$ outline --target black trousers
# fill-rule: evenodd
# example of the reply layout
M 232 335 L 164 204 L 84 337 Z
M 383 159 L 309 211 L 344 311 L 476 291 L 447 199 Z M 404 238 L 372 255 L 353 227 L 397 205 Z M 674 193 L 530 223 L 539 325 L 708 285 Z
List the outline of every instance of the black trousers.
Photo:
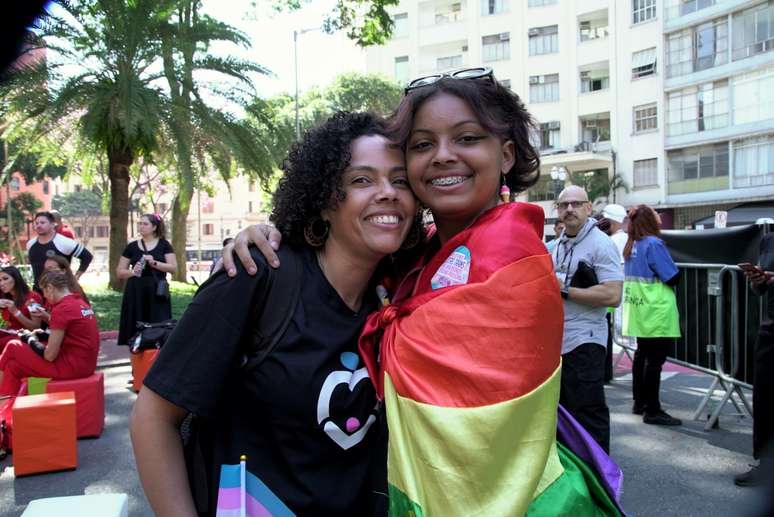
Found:
M 605 383 L 609 383 L 614 378 L 613 365 L 613 345 L 614 323 L 614 313 L 607 312 L 606 316 L 608 331 L 607 347 L 606 351 L 604 379 Z
M 593 343 L 585 343 L 567 353 L 562 355 L 562 366 L 560 402 L 564 407 L 586 430 L 605 451 L 609 453 L 610 435 L 610 421 L 609 410 L 606 404 L 604 390 L 604 376 L 606 347 Z
M 761 325 L 755 356 L 753 388 L 753 456 L 758 459 L 762 459 L 765 455 L 767 461 L 774 461 L 774 322 L 767 322 Z
M 632 384 L 634 403 L 644 408 L 646 413 L 657 413 L 661 408 L 659 395 L 661 371 L 669 350 L 675 338 L 637 338 L 637 347 L 632 366 Z

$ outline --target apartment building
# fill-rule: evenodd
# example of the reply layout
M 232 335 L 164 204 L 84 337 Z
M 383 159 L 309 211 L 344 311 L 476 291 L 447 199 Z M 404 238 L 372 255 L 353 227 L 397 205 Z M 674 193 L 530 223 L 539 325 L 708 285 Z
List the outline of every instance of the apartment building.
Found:
M 658 207 L 667 226 L 683 227 L 719 208 L 766 198 L 774 193 L 770 167 L 759 160 L 769 149 L 767 130 L 762 125 L 774 108 L 766 99 L 767 64 L 774 55 L 767 56 L 770 2 L 720 0 L 403 0 L 394 10 L 395 34 L 387 45 L 367 51 L 368 72 L 380 72 L 399 81 L 465 66 L 491 66 L 499 80 L 521 95 L 540 127 L 536 138 L 542 150 L 541 181 L 521 198 L 541 204 L 550 223 L 556 215 L 552 204 L 557 193 L 572 177 L 600 181 L 619 176 L 629 188 L 612 191 L 607 199 L 624 204 L 647 203 Z

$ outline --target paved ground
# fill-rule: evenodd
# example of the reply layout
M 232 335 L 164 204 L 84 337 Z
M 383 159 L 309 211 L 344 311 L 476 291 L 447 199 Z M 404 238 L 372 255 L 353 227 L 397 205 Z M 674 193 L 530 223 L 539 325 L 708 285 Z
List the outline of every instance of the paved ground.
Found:
M 631 414 L 630 383 L 623 361 L 617 380 L 606 389 L 612 417 L 612 454 L 624 470 L 625 478 L 623 500 L 624 507 L 634 516 L 748 516 L 764 497 L 764 491 L 733 486 L 732 475 L 746 469 L 751 457 L 751 420 L 733 415 L 733 406 L 725 408 L 718 430 L 703 432 L 703 422 L 690 421 L 691 415 L 711 381 L 709 377 L 693 374 L 681 368 L 671 367 L 664 373 L 663 398 L 666 410 L 686 421 L 681 428 L 661 428 L 642 424 L 641 418 Z M 103 369 L 106 376 L 106 426 L 104 434 L 98 439 L 78 441 L 79 468 L 73 471 L 14 478 L 10 457 L 0 464 L 0 516 L 19 516 L 30 500 L 43 497 L 108 492 L 125 492 L 130 495 L 130 516 L 152 515 L 143 495 L 134 467 L 127 427 L 127 418 L 136 396 L 125 387 L 130 374 L 125 351 L 106 341 L 100 360 L 100 365 L 113 365 Z

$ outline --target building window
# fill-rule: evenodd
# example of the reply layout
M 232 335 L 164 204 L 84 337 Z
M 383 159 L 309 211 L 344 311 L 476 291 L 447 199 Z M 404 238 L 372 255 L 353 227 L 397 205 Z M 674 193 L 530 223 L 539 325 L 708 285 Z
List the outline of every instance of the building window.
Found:
M 447 69 L 458 68 L 462 66 L 462 55 L 454 55 L 445 57 L 437 58 L 436 63 L 436 68 L 439 70 L 445 70 Z
M 732 28 L 733 40 L 732 60 L 737 60 L 774 50 L 774 1 L 763 4 L 741 12 L 734 15 Z
M 50 192 L 50 185 L 48 180 L 44 180 L 42 183 L 42 190 L 44 195 L 48 195 Z
M 557 4 L 559 0 L 529 0 L 528 5 L 528 7 L 538 7 Z
M 462 14 L 461 3 L 453 3 L 451 4 L 437 8 L 435 15 L 435 23 L 436 25 L 456 22 L 462 20 Z
M 541 123 L 539 129 L 539 137 L 540 135 L 539 144 L 541 150 L 556 149 L 561 147 L 560 140 L 560 121 L 552 121 L 545 123 Z
M 81 192 L 82 190 L 82 186 L 80 185 L 74 185 L 73 190 L 75 192 Z
M 733 123 L 737 125 L 746 123 L 757 122 L 774 118 L 774 67 L 768 67 L 735 77 L 733 81 L 733 94 L 734 118 Z
M 11 178 L 10 183 L 10 189 L 13 191 L 19 191 L 20 189 L 20 182 L 19 178 L 15 176 Z
M 206 223 L 202 225 L 202 234 L 205 235 L 214 235 L 214 224 L 210 223 Z
M 677 32 L 667 36 L 667 45 L 666 56 L 668 77 L 675 77 L 725 64 L 728 60 L 728 26 L 726 18 L 720 18 L 692 28 Z
M 610 140 L 610 118 L 609 113 L 605 113 L 582 118 L 581 121 L 581 127 L 582 141 L 594 143 Z
M 667 123 L 666 130 L 667 136 L 675 136 L 720 128 L 729 126 L 729 111 L 728 84 L 727 80 L 690 87 L 667 94 Z
M 400 13 L 393 16 L 393 21 L 394 23 L 392 37 L 395 38 L 401 38 L 409 36 L 408 13 Z
M 544 27 L 532 28 L 528 30 L 529 55 L 533 56 L 554 53 L 558 53 L 558 25 Z
M 580 71 L 581 93 L 586 93 L 604 90 L 609 88 L 609 71 L 606 69 L 598 69 L 594 70 Z
M 215 209 L 214 204 L 214 200 L 206 196 L 202 202 L 202 213 L 210 214 L 214 213 Z
M 96 229 L 96 237 L 99 238 L 107 238 L 108 236 L 108 226 L 106 225 L 98 225 Z
M 657 171 L 657 158 L 652 159 L 638 160 L 633 161 L 633 187 L 636 189 L 640 188 L 658 186 Z
M 633 15 L 632 19 L 634 25 L 640 23 L 656 18 L 656 0 L 632 0 L 632 11 Z
M 255 192 L 256 190 L 256 182 L 251 180 L 248 185 L 248 191 L 251 192 Z
M 667 152 L 669 193 L 674 194 L 715 190 L 720 190 L 728 188 L 729 161 L 728 146 L 727 142 L 717 144 L 695 147 Z
M 667 0 L 666 15 L 667 19 L 671 19 L 686 15 L 716 4 L 718 0 Z
M 657 60 L 656 47 L 635 52 L 632 55 L 632 79 L 636 79 L 656 74 L 656 62 Z
M 599 19 L 579 21 L 579 28 L 580 40 L 581 42 L 605 38 L 609 36 L 609 27 L 607 18 L 603 18 Z
M 734 141 L 733 146 L 734 163 L 733 174 L 733 184 L 734 188 L 755 187 L 774 184 L 774 134 Z
M 553 188 L 554 183 L 550 176 L 546 175 L 541 175 L 538 179 L 537 183 L 528 189 L 528 201 L 532 202 L 551 201 L 555 199 L 554 186 Z
M 504 13 L 510 11 L 510 0 L 481 0 L 481 12 L 482 16 L 493 15 Z
M 253 203 L 252 201 L 248 201 L 248 212 L 249 214 L 253 213 Z
M 530 76 L 529 82 L 530 103 L 551 102 L 559 101 L 559 74 L 548 74 L 550 75 Z
M 637 106 L 633 108 L 633 117 L 634 125 L 633 129 L 634 133 L 641 133 L 657 129 L 658 125 L 657 120 L 657 106 L 655 102 L 647 105 Z
M 482 61 L 486 62 L 510 59 L 510 37 L 509 32 L 485 36 L 482 37 Z
M 408 56 L 401 56 L 394 59 L 395 73 L 395 80 L 401 84 L 407 84 L 409 80 L 409 60 Z

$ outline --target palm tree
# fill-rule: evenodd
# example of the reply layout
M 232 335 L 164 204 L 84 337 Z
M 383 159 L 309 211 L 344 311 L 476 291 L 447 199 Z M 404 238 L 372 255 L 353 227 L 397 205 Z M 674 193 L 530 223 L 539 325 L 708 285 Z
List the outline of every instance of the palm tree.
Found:
M 163 69 L 171 97 L 170 128 L 175 140 L 176 167 L 178 178 L 178 191 L 172 210 L 172 237 L 178 264 L 177 279 L 186 280 L 186 222 L 194 189 L 197 185 L 197 175 L 206 176 L 206 172 L 214 168 L 225 181 L 236 172 L 236 168 L 253 177 L 267 178 L 271 175 L 273 163 L 270 150 L 264 145 L 260 134 L 251 126 L 227 112 L 211 108 L 205 100 L 204 91 L 211 97 L 216 96 L 243 107 L 256 95 L 248 73 L 267 74 L 267 70 L 259 65 L 238 59 L 217 57 L 206 52 L 214 43 L 225 42 L 248 47 L 250 43 L 246 35 L 234 28 L 199 12 L 200 0 L 179 0 L 169 18 L 160 22 L 156 27 L 160 37 L 163 61 Z M 228 78 L 229 82 L 216 83 L 197 81 L 197 75 L 202 72 L 216 73 Z M 198 175 L 194 168 L 194 161 L 198 166 Z
M 83 145 L 92 146 L 91 151 L 107 155 L 110 186 L 110 233 L 109 256 L 110 285 L 117 290 L 121 286 L 114 272 L 127 239 L 129 168 L 139 155 L 150 156 L 156 147 L 160 130 L 170 109 L 167 96 L 155 83 L 159 76 L 151 68 L 160 53 L 160 45 L 151 33 L 141 29 L 151 20 L 155 19 L 170 2 L 166 0 L 85 0 L 77 3 L 62 2 L 33 28 L 36 36 L 30 39 L 26 53 L 29 57 L 3 85 L 0 94 L 31 129 L 36 138 L 42 138 L 59 130 L 60 126 L 74 124 Z

